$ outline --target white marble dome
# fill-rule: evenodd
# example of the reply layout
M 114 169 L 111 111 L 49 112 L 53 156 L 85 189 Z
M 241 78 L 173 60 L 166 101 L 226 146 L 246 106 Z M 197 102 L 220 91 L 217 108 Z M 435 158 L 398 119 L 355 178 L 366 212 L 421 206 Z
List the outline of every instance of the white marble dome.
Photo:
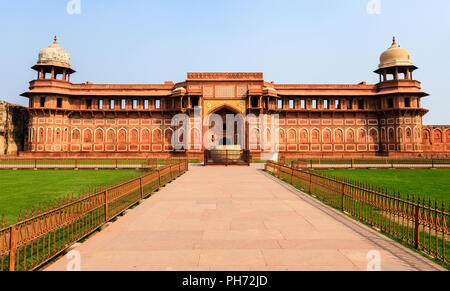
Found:
M 400 47 L 396 42 L 396 41 L 395 37 L 394 37 L 392 46 L 384 52 L 383 53 L 380 58 L 380 62 L 379 67 L 380 69 L 398 66 L 414 66 L 414 65 L 411 60 L 411 57 L 409 51 L 405 49 Z
M 57 42 L 56 36 L 53 44 L 48 47 L 43 49 L 40 51 L 38 60 L 37 64 L 40 65 L 51 65 L 68 68 L 71 68 L 70 55 L 67 51 L 60 47 Z

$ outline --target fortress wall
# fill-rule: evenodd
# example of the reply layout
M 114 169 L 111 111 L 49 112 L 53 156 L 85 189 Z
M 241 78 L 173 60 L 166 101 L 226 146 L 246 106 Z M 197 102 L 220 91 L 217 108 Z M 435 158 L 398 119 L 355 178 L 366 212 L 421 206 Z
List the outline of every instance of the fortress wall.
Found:
M 24 151 L 27 137 L 28 119 L 28 114 L 24 111 L 24 107 L 8 103 L 4 101 L 0 101 L 0 156 L 13 156 L 18 155 L 18 151 Z

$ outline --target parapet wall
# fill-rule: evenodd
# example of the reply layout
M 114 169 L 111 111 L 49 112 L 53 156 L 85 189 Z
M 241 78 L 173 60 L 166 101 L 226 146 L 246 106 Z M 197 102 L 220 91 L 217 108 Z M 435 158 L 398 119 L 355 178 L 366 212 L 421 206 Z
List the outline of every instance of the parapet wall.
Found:
M 25 146 L 27 137 L 28 119 L 28 114 L 24 107 L 8 103 L 4 101 L 0 101 L 0 156 L 4 156 L 6 155 L 11 156 L 18 155 L 18 152 L 25 150 Z
M 424 153 L 433 154 L 444 154 L 450 155 L 450 125 L 430 125 L 428 126 L 423 126 L 422 130 L 423 138 L 423 144 L 422 148 Z

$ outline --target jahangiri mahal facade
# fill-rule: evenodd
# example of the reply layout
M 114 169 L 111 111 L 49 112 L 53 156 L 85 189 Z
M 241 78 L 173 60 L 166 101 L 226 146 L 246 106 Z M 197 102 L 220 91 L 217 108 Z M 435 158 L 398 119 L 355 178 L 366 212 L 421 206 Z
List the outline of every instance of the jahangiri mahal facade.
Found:
M 37 72 L 37 78 L 30 82 L 29 90 L 21 95 L 29 98 L 29 115 L 28 134 L 25 149 L 20 156 L 162 156 L 175 153 L 170 141 L 175 129 L 171 124 L 172 116 L 183 112 L 192 118 L 192 126 L 186 136 L 191 143 L 181 154 L 191 157 L 201 157 L 205 148 L 202 141 L 205 130 L 203 120 L 194 122 L 194 109 L 201 110 L 203 118 L 212 113 L 221 115 L 232 114 L 279 115 L 279 145 L 274 149 L 287 156 L 412 156 L 445 155 L 450 152 L 450 126 L 424 126 L 421 119 L 429 110 L 422 108 L 421 99 L 429 95 L 420 89 L 422 84 L 414 78 L 414 72 L 417 68 L 411 60 L 410 53 L 393 41 L 392 46 L 382 53 L 379 66 L 375 73 L 379 75 L 379 84 L 316 85 L 300 84 L 279 84 L 264 81 L 263 73 L 188 73 L 186 81 L 180 83 L 166 82 L 162 84 L 131 85 L 97 84 L 90 83 L 74 84 L 69 79 L 75 71 L 71 65 L 70 55 L 59 46 L 55 37 L 54 44 L 40 51 L 37 64 L 31 68 Z M 245 132 L 247 136 L 245 147 L 251 150 L 252 157 L 258 158 L 263 151 L 259 144 L 260 139 L 248 137 L 271 134 L 269 127 L 261 128 L 258 124 Z M 234 137 L 224 136 L 224 140 L 234 142 Z

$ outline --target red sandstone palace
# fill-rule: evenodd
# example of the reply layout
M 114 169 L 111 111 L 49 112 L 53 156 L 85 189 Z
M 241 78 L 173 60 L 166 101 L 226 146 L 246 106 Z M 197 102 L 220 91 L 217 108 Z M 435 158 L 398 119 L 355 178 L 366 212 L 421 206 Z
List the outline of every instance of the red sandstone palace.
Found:
M 21 95 L 29 98 L 29 132 L 24 155 L 45 156 L 77 155 L 84 156 L 139 156 L 166 155 L 174 152 L 170 141 L 175 129 L 171 124 L 172 116 L 183 112 L 194 119 L 194 108 L 201 110 L 203 117 L 215 112 L 220 115 L 231 114 L 279 115 L 280 125 L 278 130 L 279 144 L 276 150 L 285 155 L 298 156 L 328 155 L 333 156 L 409 156 L 444 155 L 450 152 L 450 126 L 423 126 L 422 117 L 429 111 L 421 107 L 421 98 L 428 96 L 421 88 L 421 83 L 412 77 L 417 68 L 412 62 L 408 51 L 398 46 L 395 39 L 391 47 L 381 55 L 379 66 L 375 73 L 379 75 L 379 83 L 373 85 L 364 83 L 343 85 L 280 84 L 265 82 L 262 73 L 188 73 L 186 81 L 179 83 L 167 82 L 163 84 L 127 85 L 73 84 L 70 80 L 71 74 L 75 73 L 71 66 L 69 54 L 59 46 L 55 37 L 55 43 L 40 51 L 38 63 L 32 67 L 37 73 L 36 80 L 31 81 L 29 90 Z M 205 148 L 202 141 L 203 125 L 193 120 L 189 133 L 190 143 L 184 152 L 191 157 L 201 156 Z M 262 151 L 258 139 L 247 138 L 247 146 L 253 157 L 258 157 Z M 267 135 L 270 128 L 260 128 L 258 124 L 247 135 Z

